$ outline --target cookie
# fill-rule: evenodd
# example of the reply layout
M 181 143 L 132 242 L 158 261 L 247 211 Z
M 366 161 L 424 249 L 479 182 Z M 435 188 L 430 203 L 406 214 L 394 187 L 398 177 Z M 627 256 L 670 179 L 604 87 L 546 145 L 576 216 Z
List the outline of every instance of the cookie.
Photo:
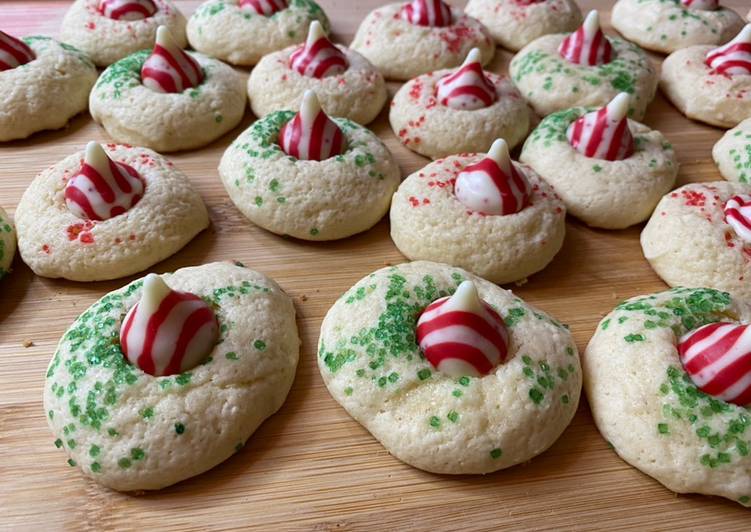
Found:
M 180 47 L 185 47 L 187 43 L 185 30 L 186 20 L 173 1 L 167 0 L 75 0 L 64 16 L 60 31 L 62 41 L 72 44 L 88 54 L 97 66 L 106 67 L 138 51 L 151 48 L 154 43 L 158 26 L 166 26 L 174 37 Z
M 73 116 L 86 110 L 88 105 L 88 95 L 97 78 L 96 68 L 86 54 L 71 46 L 43 36 L 30 36 L 20 40 L 0 31 L 0 99 L 3 103 L 0 113 L 0 142 L 25 138 L 38 131 L 63 128 Z
M 676 179 L 679 165 L 672 146 L 660 132 L 627 118 L 630 97 L 622 92 L 606 106 L 599 109 L 579 107 L 551 114 L 543 120 L 526 140 L 519 160 L 528 165 L 554 187 L 570 213 L 591 226 L 609 229 L 622 229 L 647 219 L 662 196 L 672 188 Z
M 592 11 L 588 15 L 583 25 L 573 33 L 542 36 L 531 43 L 515 55 L 511 62 L 509 69 L 512 80 L 537 113 L 543 116 L 565 109 L 582 106 L 593 107 L 604 106 L 620 92 L 626 92 L 632 97 L 630 116 L 638 120 L 642 118 L 657 89 L 658 75 L 645 52 L 637 46 L 617 37 L 606 36 L 600 29 L 597 12 Z
M 309 91 L 304 96 L 300 112 L 282 111 L 272 113 L 256 122 L 236 139 L 224 153 L 219 166 L 219 174 L 230 197 L 237 207 L 250 221 L 272 232 L 307 240 L 330 240 L 342 238 L 367 230 L 378 222 L 386 212 L 400 179 L 399 167 L 386 147 L 374 133 L 346 119 L 329 117 L 322 111 L 314 93 Z
M 732 39 L 743 27 L 743 19 L 733 10 L 719 6 L 717 0 L 682 0 L 676 1 L 654 0 L 618 0 L 613 7 L 611 19 L 614 28 L 627 39 L 646 49 L 668 54 L 679 49 L 695 45 L 720 45 Z
M 191 46 L 198 51 L 235 65 L 251 66 L 256 64 L 263 56 L 303 42 L 312 21 L 318 21 L 328 33 L 329 23 L 327 16 L 317 3 L 311 0 L 209 0 L 200 5 L 188 21 L 187 33 Z
M 714 161 L 723 177 L 727 180 L 742 183 L 751 183 L 751 118 L 745 120 L 732 129 L 726 132 L 720 140 L 714 145 L 712 153 Z
M 62 337 L 47 371 L 44 392 L 44 410 L 57 447 L 67 453 L 69 466 L 78 466 L 82 473 L 102 485 L 120 491 L 160 489 L 208 470 L 238 452 L 259 425 L 282 406 L 294 378 L 300 346 L 292 300 L 268 277 L 235 264 L 224 262 L 182 269 L 160 277 L 152 274 L 106 295 L 81 315 Z M 197 355 L 183 350 L 178 338 L 189 341 L 189 351 L 202 344 L 203 350 L 190 365 L 174 363 L 183 355 Z M 160 325 L 155 332 L 142 327 L 149 316 Z M 218 336 L 206 350 L 206 340 L 218 329 Z M 174 373 L 162 371 L 165 363 L 174 365 Z M 126 356 L 139 354 L 134 364 Z
M 585 390 L 596 425 L 609 444 L 622 459 L 672 490 L 681 493 L 700 493 L 725 497 L 747 506 L 751 505 L 751 459 L 748 448 L 749 424 L 748 403 L 751 399 L 751 367 L 748 362 L 749 325 L 751 310 L 747 300 L 734 298 L 725 292 L 704 288 L 678 288 L 668 291 L 630 299 L 619 305 L 601 321 L 583 356 Z
M 390 213 L 392 239 L 401 252 L 410 259 L 439 261 L 467 269 L 477 275 L 499 284 L 522 280 L 547 266 L 562 246 L 565 233 L 565 207 L 550 185 L 529 168 L 511 161 L 506 143 L 502 140 L 495 142 L 489 154 L 463 154 L 436 161 L 408 177 L 400 186 L 393 199 Z
M 720 127 L 730 128 L 735 126 L 744 119 L 751 117 L 751 24 L 749 24 L 730 42 L 718 48 L 704 45 L 693 46 L 676 51 L 667 57 L 663 63 L 660 84 L 663 91 L 673 104 L 689 118 Z
M 118 61 L 103 72 L 90 95 L 90 110 L 93 117 L 115 141 L 147 147 L 162 152 L 192 149 L 208 144 L 236 126 L 243 117 L 246 104 L 244 78 L 231 67 L 219 61 L 194 52 L 184 52 L 170 36 L 167 29 L 160 26 L 154 51 L 143 50 Z
M 483 22 L 492 36 L 499 45 L 511 51 L 517 51 L 542 35 L 573 32 L 582 22 L 582 13 L 574 0 L 469 0 L 465 10 L 467 14 Z
M 80 281 L 95 281 L 119 278 L 139 272 L 174 254 L 209 225 L 208 214 L 199 194 L 194 190 L 187 177 L 165 158 L 148 149 L 110 144 L 103 147 L 91 142 L 85 152 L 77 152 L 45 170 L 34 179 L 23 195 L 15 213 L 20 255 L 36 275 Z
M 751 186 L 742 184 L 722 181 L 710 183 L 692 183 L 679 188 L 664 197 L 657 206 L 641 235 L 641 244 L 645 257 L 659 276 L 670 286 L 707 287 L 731 292 L 739 297 L 751 297 L 751 289 L 748 282 L 751 277 L 751 237 L 746 226 L 751 218 L 747 204 L 751 201 Z
M 482 64 L 489 64 L 495 53 L 495 44 L 487 29 L 477 20 L 462 13 L 459 9 L 450 7 L 441 0 L 414 0 L 408 3 L 389 4 L 371 11 L 361 23 L 351 44 L 351 48 L 363 55 L 380 70 L 386 79 L 402 81 L 430 72 L 459 66 L 471 49 L 476 47 L 481 50 Z
M 556 320 L 519 299 L 510 292 L 460 269 L 437 263 L 419 261 L 381 269 L 365 277 L 344 294 L 328 312 L 322 324 L 318 350 L 319 369 L 330 395 L 358 422 L 362 424 L 395 458 L 420 469 L 440 474 L 468 474 L 489 473 L 527 461 L 547 449 L 561 434 L 576 412 L 581 386 L 581 372 L 576 346 L 569 331 Z
M 389 117 L 391 127 L 402 143 L 411 150 L 433 159 L 463 152 L 486 152 L 496 138 L 504 138 L 512 148 L 525 137 L 529 131 L 532 114 L 524 99 L 508 78 L 482 70 L 479 49 L 473 49 L 459 69 L 441 70 L 420 76 L 406 83 L 398 90 L 392 102 Z
M 324 35 L 322 26 L 315 20 L 311 25 L 307 41 L 304 45 L 291 47 L 265 56 L 252 71 L 248 81 L 248 94 L 252 110 L 256 116 L 261 117 L 273 112 L 299 108 L 305 90 L 314 90 L 325 112 L 333 116 L 342 117 L 365 125 L 376 118 L 386 101 L 388 94 L 383 76 L 368 60 L 358 53 L 345 47 L 335 45 Z
M 6 211 L 0 207 L 0 279 L 9 273 L 15 252 L 16 248 L 16 233 L 11 220 Z

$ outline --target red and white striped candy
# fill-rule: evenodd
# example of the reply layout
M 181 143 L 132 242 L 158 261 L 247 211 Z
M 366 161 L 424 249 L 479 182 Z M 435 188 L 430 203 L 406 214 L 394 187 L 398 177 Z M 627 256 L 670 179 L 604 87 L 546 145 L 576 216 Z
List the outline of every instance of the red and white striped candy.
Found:
M 498 98 L 495 86 L 487 79 L 482 67 L 480 50 L 474 47 L 469 53 L 463 64 L 457 71 L 442 78 L 437 83 L 437 99 L 443 105 L 459 110 L 474 110 L 491 106 Z
M 707 53 L 706 60 L 706 64 L 717 72 L 730 75 L 744 75 L 751 74 L 751 24 L 747 24 L 736 37 L 726 44 Z
M 157 31 L 156 42 L 152 53 L 142 66 L 141 73 L 142 83 L 147 87 L 157 92 L 168 93 L 180 93 L 187 89 L 196 87 L 203 82 L 204 75 L 199 63 L 177 45 L 166 27 L 161 25 Z
M 441 0 L 412 0 L 401 9 L 401 18 L 414 25 L 434 27 L 443 27 L 451 25 L 452 21 L 451 9 L 446 3 Z
M 719 0 L 680 0 L 680 3 L 684 6 L 691 9 L 700 10 L 711 11 L 719 9 Z
M 306 43 L 295 50 L 290 56 L 290 68 L 305 76 L 317 78 L 340 74 L 347 70 L 349 63 L 344 53 L 339 50 L 326 36 L 321 25 L 318 21 L 313 21 L 310 26 Z
M 288 7 L 287 0 L 240 0 L 239 5 L 240 8 L 250 9 L 259 15 L 270 16 L 277 12 L 284 10 Z
M 199 297 L 191 293 L 181 292 L 170 289 L 160 276 L 150 273 L 143 282 L 143 289 L 140 301 L 127 312 L 120 333 L 120 341 L 122 350 L 125 356 L 131 363 L 150 375 L 157 376 L 173 375 L 187 371 L 201 363 L 212 351 L 218 336 L 218 324 L 214 313 L 208 304 Z
M 279 144 L 285 153 L 300 160 L 310 160 L 321 161 L 340 154 L 345 150 L 344 137 L 340 128 L 323 111 L 317 98 L 313 91 L 308 90 L 304 94 L 300 110 L 294 117 L 282 127 L 279 136 Z
M 501 316 L 479 297 L 476 287 L 472 281 L 464 281 L 459 286 L 453 296 L 438 299 L 428 306 L 418 319 L 416 331 L 417 342 L 425 357 L 433 367 L 454 378 L 465 376 L 478 377 L 489 373 L 507 358 L 509 338 L 505 324 Z
M 104 16 L 116 20 L 130 21 L 141 20 L 152 16 L 159 10 L 153 0 L 100 0 L 96 9 Z
M 751 404 L 751 325 L 719 322 L 703 326 L 688 333 L 681 338 L 677 347 L 683 367 L 696 386 L 705 393 L 727 402 L 745 406 Z
M 582 26 L 565 38 L 558 49 L 560 55 L 571 63 L 593 66 L 609 63 L 613 58 L 613 52 L 612 45 L 600 28 L 598 12 L 593 10 L 589 12 Z
M 625 93 L 620 93 L 606 106 L 598 110 L 585 114 L 570 125 L 567 131 L 567 136 L 570 144 L 578 152 L 587 157 L 611 161 L 620 160 L 630 157 L 634 152 L 634 140 L 628 125 L 629 96 Z
M 744 194 L 737 195 L 729 199 L 725 204 L 724 208 L 725 220 L 734 230 L 739 237 L 746 242 L 751 243 L 751 195 Z
M 64 195 L 67 207 L 76 216 L 82 219 L 100 221 L 109 219 L 124 213 L 137 204 L 143 196 L 145 183 L 136 170 L 125 164 L 111 160 L 102 147 L 97 142 L 90 142 L 86 148 L 84 161 L 79 171 L 67 181 Z
M 472 211 L 490 215 L 510 215 L 520 211 L 530 204 L 531 187 L 525 176 L 517 170 L 510 158 L 508 146 L 505 140 L 499 138 L 493 144 L 486 158 L 475 164 L 468 166 L 458 174 L 453 192 L 459 201 Z
M 0 71 L 9 70 L 30 62 L 35 59 L 35 55 L 31 48 L 22 41 L 0 31 Z

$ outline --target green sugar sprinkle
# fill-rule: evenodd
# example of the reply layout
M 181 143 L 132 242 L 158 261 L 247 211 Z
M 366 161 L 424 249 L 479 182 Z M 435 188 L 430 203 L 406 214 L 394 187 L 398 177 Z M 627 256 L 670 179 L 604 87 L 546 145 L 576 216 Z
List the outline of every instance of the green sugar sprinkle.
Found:
M 447 417 L 452 423 L 456 423 L 457 422 L 459 418 L 459 414 L 455 411 L 452 410 L 448 412 Z
M 74 467 L 77 465 L 75 461 L 72 459 L 68 459 L 67 462 L 69 466 Z
M 233 352 L 229 352 L 225 354 L 225 358 L 229 360 L 235 360 L 235 361 L 239 359 L 237 353 Z
M 345 395 L 347 396 L 351 396 L 353 392 L 353 388 L 351 387 L 346 387 L 344 390 Z
M 417 373 L 419 380 L 423 381 L 430 378 L 432 374 L 431 370 L 430 370 L 426 368 L 419 370 Z
M 130 459 L 126 458 L 122 458 L 118 460 L 118 466 L 123 469 L 127 469 L 131 467 L 132 463 Z
M 176 434 L 180 435 L 184 433 L 185 431 L 185 426 L 182 422 L 178 422 L 176 423 L 175 423 L 174 427 Z
M 440 428 L 441 424 L 441 423 L 440 419 L 436 416 L 431 416 L 429 420 L 429 425 L 434 428 Z
M 260 340 L 255 340 L 254 344 L 253 344 L 256 350 L 263 351 L 266 349 L 266 343 L 262 340 L 258 339 Z
M 145 419 L 149 419 L 153 417 L 154 413 L 154 411 L 153 407 L 147 407 L 140 412 L 141 416 Z
M 90 468 L 91 466 L 91 471 L 95 473 L 99 473 L 101 470 L 101 465 L 97 462 L 92 462 Z
M 657 428 L 659 433 L 662 434 L 669 434 L 669 428 L 667 424 L 665 423 L 658 423 Z
M 55 444 L 56 448 L 61 448 L 63 445 L 63 443 L 61 439 L 59 438 L 54 441 L 54 446 Z
M 497 459 L 501 457 L 502 455 L 502 450 L 499 448 L 495 448 L 490 451 L 490 455 L 492 459 Z
M 97 457 L 100 453 L 101 449 L 98 445 L 92 444 L 89 450 L 89 455 L 92 457 Z

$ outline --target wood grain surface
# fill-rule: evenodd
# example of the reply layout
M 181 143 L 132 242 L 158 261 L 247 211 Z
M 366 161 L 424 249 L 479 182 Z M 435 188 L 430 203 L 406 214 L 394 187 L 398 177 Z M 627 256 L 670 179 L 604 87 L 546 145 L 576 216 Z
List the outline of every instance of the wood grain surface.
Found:
M 41 399 L 45 369 L 58 340 L 70 323 L 95 300 L 132 279 L 86 284 L 36 278 L 17 256 L 12 273 L 0 283 L 0 529 L 132 529 L 155 528 L 196 529 L 246 527 L 272 531 L 306 529 L 326 530 L 657 529 L 750 530 L 749 511 L 724 499 L 693 495 L 676 495 L 619 459 L 597 432 L 584 399 L 573 422 L 553 447 L 529 463 L 486 476 L 441 476 L 415 470 L 392 457 L 328 395 L 317 370 L 315 349 L 322 317 L 338 296 L 363 276 L 385 265 L 405 261 L 390 240 L 387 220 L 361 235 L 334 243 L 308 243 L 275 236 L 252 225 L 234 207 L 221 184 L 216 169 L 222 150 L 253 120 L 249 112 L 242 125 L 205 149 L 170 156 L 189 176 L 208 204 L 213 225 L 177 254 L 148 271 L 163 272 L 217 260 L 236 259 L 275 278 L 295 300 L 303 342 L 297 377 L 285 406 L 256 432 L 242 451 L 209 472 L 158 492 L 138 495 L 114 493 L 97 485 L 66 464 L 64 453 L 56 449 L 44 418 Z M 510 287 L 523 298 L 569 324 L 582 351 L 600 318 L 621 299 L 666 288 L 642 257 L 638 239 L 641 226 L 621 231 L 597 231 L 569 218 L 565 245 L 552 264 L 521 287 Z M 82 147 L 89 140 L 108 141 L 107 135 L 83 114 L 63 130 L 38 134 L 27 140 L 0 145 L 0 204 L 12 213 L 26 187 L 40 170 Z M 709 153 L 722 131 L 686 120 L 659 94 L 649 110 L 646 123 L 662 131 L 674 144 L 681 163 L 680 183 L 721 179 Z M 69 1 L 0 1 L 0 28 L 14 34 L 58 34 L 60 21 Z M 322 0 L 339 42 L 349 42 L 360 20 L 372 8 L 385 2 L 374 0 Z M 395 154 L 405 177 L 428 161 L 402 148 L 389 128 L 385 111 L 372 127 Z M 599 7 L 608 23 L 611 1 L 582 0 L 582 8 Z M 510 55 L 503 51 L 490 69 L 505 73 Z M 748 0 L 726 0 L 722 3 L 746 12 Z M 188 16 L 199 2 L 177 2 Z

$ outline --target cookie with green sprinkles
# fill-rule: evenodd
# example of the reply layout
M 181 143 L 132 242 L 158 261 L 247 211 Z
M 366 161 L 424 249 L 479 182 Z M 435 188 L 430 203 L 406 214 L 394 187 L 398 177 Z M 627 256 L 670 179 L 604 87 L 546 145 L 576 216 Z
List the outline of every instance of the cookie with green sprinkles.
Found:
M 383 142 L 371 131 L 347 119 L 327 116 L 313 92 L 308 90 L 302 99 L 301 111 L 276 111 L 262 118 L 241 134 L 226 150 L 219 165 L 219 174 L 231 200 L 250 221 L 271 232 L 307 240 L 330 240 L 344 238 L 369 229 L 379 221 L 387 211 L 400 179 L 399 166 Z M 285 129 L 301 128 L 298 135 L 281 135 Z M 318 127 L 315 119 L 318 115 L 327 127 Z
M 180 46 L 186 46 L 186 19 L 172 0 L 150 0 L 151 9 L 146 9 L 146 3 L 142 2 L 139 10 L 115 9 L 111 7 L 107 10 L 98 8 L 103 3 L 99 0 L 74 0 L 62 20 L 60 31 L 62 41 L 73 45 L 87 53 L 98 67 L 105 67 L 137 51 L 150 48 L 154 43 L 158 26 L 166 26 Z
M 144 371 L 125 357 L 120 330 L 130 309 L 143 304 L 143 278 L 108 294 L 85 311 L 64 334 L 49 365 L 44 388 L 44 409 L 56 447 L 64 451 L 69 463 L 100 484 L 119 491 L 160 489 L 204 472 L 236 453 L 261 423 L 281 407 L 294 380 L 300 344 L 292 301 L 271 278 L 227 261 L 183 269 L 161 276 L 172 290 L 197 296 L 210 308 L 216 320 L 219 339 L 199 364 L 157 377 Z M 168 347 L 160 338 L 160 334 L 175 334 L 166 327 L 188 317 L 177 303 L 153 338 L 153 350 Z M 138 318 L 135 325 L 125 329 L 131 355 Z
M 606 35 L 599 29 L 599 25 L 592 11 L 583 25 L 575 33 L 546 35 L 533 41 L 517 53 L 510 63 L 509 70 L 513 82 L 539 115 L 546 116 L 554 112 L 578 106 L 594 107 L 605 105 L 619 93 L 624 92 L 631 96 L 630 116 L 638 120 L 643 118 L 647 107 L 654 97 L 658 83 L 658 74 L 646 53 L 636 45 L 617 37 Z M 582 55 L 597 59 L 590 62 L 582 57 L 573 57 L 570 52 L 576 50 L 590 50 L 583 45 L 567 47 L 567 43 L 583 38 L 582 31 L 587 37 L 584 43 L 600 43 L 600 49 Z
M 97 78 L 96 67 L 87 54 L 68 44 L 43 36 L 29 36 L 20 40 L 3 33 L 3 42 L 14 42 L 15 57 L 5 53 L 9 68 L 0 68 L 0 100 L 2 107 L 0 114 L 0 142 L 26 138 L 39 131 L 59 129 L 65 126 L 71 118 L 87 109 L 89 93 Z
M 290 0 L 286 2 L 238 2 L 238 0 L 208 0 L 200 5 L 189 19 L 187 27 L 188 40 L 194 49 L 235 65 L 251 66 L 256 64 L 263 56 L 303 42 L 313 21 L 318 21 L 328 33 L 330 26 L 329 21 L 323 9 L 314 0 Z
M 740 15 L 731 9 L 723 6 L 718 6 L 717 0 L 706 2 L 697 2 L 674 0 L 618 0 L 613 7 L 611 19 L 614 28 L 626 38 L 644 48 L 663 53 L 670 53 L 676 50 L 695 45 L 719 45 L 728 41 L 740 31 L 744 23 Z
M 726 180 L 741 183 L 751 183 L 751 118 L 745 120 L 732 129 L 728 130 L 718 142 L 714 145 L 712 153 L 713 159 L 718 168 L 720 173 Z
M 381 269 L 363 278 L 339 298 L 327 314 L 322 325 L 318 351 L 318 367 L 331 396 L 398 459 L 425 471 L 452 474 L 486 474 L 529 460 L 551 446 L 568 425 L 577 408 L 581 387 L 581 368 L 575 344 L 568 329 L 553 318 L 522 301 L 512 293 L 461 269 L 438 263 L 419 261 Z M 446 327 L 443 318 L 480 313 L 465 323 Z M 459 350 L 446 355 L 455 345 L 452 338 L 465 345 Z
M 16 249 L 16 232 L 10 218 L 4 209 L 0 208 L 0 279 L 9 272 Z
M 601 321 L 586 350 L 583 360 L 586 393 L 597 427 L 621 458 L 675 492 L 723 496 L 749 507 L 751 490 L 751 414 L 748 409 L 751 396 L 748 324 L 751 320 L 751 306 L 747 300 L 733 297 L 726 292 L 705 288 L 676 288 L 664 292 L 632 298 L 620 304 Z
M 247 102 L 243 75 L 221 61 L 196 52 L 184 52 L 197 63 L 203 74 L 202 80 L 195 87 L 179 88 L 179 92 L 160 92 L 145 85 L 142 80 L 142 68 L 151 54 L 151 50 L 141 50 L 122 59 L 109 66 L 100 76 L 89 97 L 89 108 L 93 119 L 102 126 L 115 141 L 150 148 L 160 152 L 166 152 L 199 148 L 215 140 L 236 126 L 243 117 Z

